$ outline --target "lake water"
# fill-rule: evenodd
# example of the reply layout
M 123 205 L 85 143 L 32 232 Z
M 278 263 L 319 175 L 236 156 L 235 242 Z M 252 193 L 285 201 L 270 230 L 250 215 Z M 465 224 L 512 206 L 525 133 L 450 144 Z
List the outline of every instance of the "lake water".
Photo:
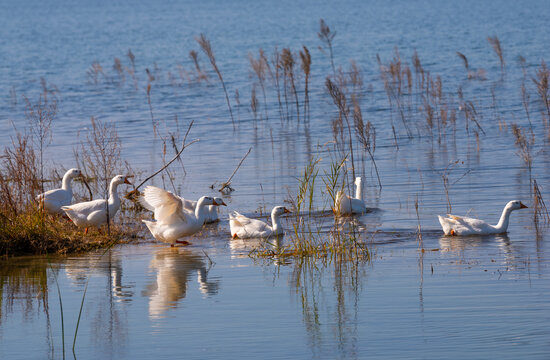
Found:
M 547 359 L 550 353 L 550 264 L 548 227 L 535 228 L 529 171 L 519 154 L 510 125 L 515 123 L 530 132 L 520 87 L 525 82 L 534 137 L 532 177 L 538 181 L 544 200 L 550 199 L 550 162 L 547 131 L 541 118 L 545 112 L 532 80 L 543 59 L 550 59 L 546 36 L 548 5 L 545 1 L 441 2 L 436 1 L 350 2 L 175 2 L 0 1 L 4 21 L 0 31 L 0 145 L 8 146 L 15 130 L 26 127 L 24 95 L 34 102 L 42 91 L 41 77 L 60 102 L 46 156 L 49 168 L 75 167 L 73 151 L 86 136 L 91 117 L 115 124 L 123 147 L 122 157 L 134 168 L 137 183 L 162 165 L 162 143 L 153 133 L 147 93 L 148 71 L 156 78 L 151 82 L 151 107 L 162 136 L 180 129 L 179 142 L 191 120 L 195 120 L 188 139 L 201 139 L 183 152 L 184 171 L 179 163 L 172 165 L 175 191 L 188 198 L 219 194 L 209 186 L 226 180 L 250 146 L 252 151 L 233 179 L 234 193 L 223 198 L 229 207 L 220 210 L 221 221 L 191 239 L 192 246 L 172 248 L 154 241 L 148 233 L 138 244 L 120 245 L 108 251 L 64 257 L 25 257 L 0 260 L 0 354 L 2 359 L 63 358 L 63 338 L 67 357 L 73 357 L 71 349 L 82 297 L 88 285 L 74 354 L 78 359 L 219 358 L 328 358 L 458 358 Z M 317 35 L 322 17 L 334 32 L 334 64 L 348 71 L 351 58 L 360 66 L 364 82 L 360 103 L 364 119 L 376 127 L 375 157 L 383 187 L 380 191 L 373 166 L 366 153 L 355 140 L 355 170 L 364 176 L 366 205 L 373 211 L 356 219 L 361 238 L 368 242 L 372 256 L 369 262 L 254 259 L 247 254 L 260 244 L 256 241 L 230 240 L 227 213 L 233 209 L 252 216 L 264 213 L 296 193 L 303 169 L 310 159 L 320 159 L 314 208 L 322 213 L 315 224 L 327 232 L 334 224 L 321 178 L 340 154 L 334 150 L 332 121 L 339 114 L 325 87 L 325 77 L 332 74 L 330 60 Z M 266 81 L 267 120 L 260 86 L 254 86 L 260 105 L 256 120 L 249 104 L 255 78 L 251 72 L 247 53 L 263 48 L 270 59 L 275 47 L 300 51 L 305 44 L 312 53 L 310 120 L 281 119 L 274 85 Z M 388 100 L 375 55 L 387 66 L 396 53 L 413 69 L 411 57 L 416 50 L 426 72 L 441 77 L 446 104 L 457 113 L 456 128 L 448 121 L 440 143 L 435 130 L 427 127 L 418 93 L 404 98 L 408 123 L 415 137 L 409 138 L 396 109 Z M 508 235 L 460 238 L 443 237 L 436 215 L 449 211 L 442 177 L 449 176 L 449 194 L 453 213 L 474 215 L 496 224 L 505 202 L 519 198 L 530 208 L 513 213 Z M 235 123 L 233 127 L 221 85 L 194 38 L 203 32 L 210 40 L 229 92 Z M 481 129 L 467 120 L 457 91 L 460 86 L 464 100 L 473 103 Z M 198 82 L 188 52 L 195 49 L 209 81 Z M 122 77 L 113 68 L 114 58 L 119 58 L 124 68 L 133 69 L 127 54 L 130 48 L 135 57 L 135 78 L 125 70 Z M 505 59 L 504 73 L 487 37 L 498 35 Z M 484 69 L 484 79 L 469 79 L 457 51 L 467 56 L 472 73 Z M 104 74 L 97 74 L 97 82 L 86 74 L 94 62 L 101 64 Z M 172 184 L 157 177 L 150 183 L 173 190 Z M 305 77 L 297 76 L 301 104 Z M 422 229 L 422 245 L 416 240 L 418 223 Z M 63 303 L 63 327 L 56 278 Z M 286 229 L 293 228 L 293 217 L 285 219 Z M 525 57 L 525 76 L 518 57 Z

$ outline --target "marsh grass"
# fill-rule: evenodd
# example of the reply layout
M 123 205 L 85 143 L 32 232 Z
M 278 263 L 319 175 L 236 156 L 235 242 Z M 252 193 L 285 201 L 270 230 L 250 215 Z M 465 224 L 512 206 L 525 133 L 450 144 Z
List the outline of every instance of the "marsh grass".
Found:
M 311 73 L 311 65 L 312 61 L 311 59 L 311 55 L 307 47 L 303 45 L 303 51 L 300 51 L 301 67 L 303 71 L 305 76 L 304 85 L 304 92 L 303 115 L 304 119 L 309 121 L 310 117 L 310 110 L 309 105 L 310 107 L 309 94 L 309 85 Z
M 333 44 L 333 40 L 337 33 L 331 30 L 324 20 L 325 19 L 320 19 L 320 26 L 318 34 L 317 32 L 318 37 L 328 50 L 328 53 L 333 73 L 333 76 L 336 76 L 336 69 L 334 63 Z M 326 51 L 321 47 L 318 48 L 323 52 Z
M 345 93 L 332 81 L 327 76 L 325 83 L 327 89 L 331 97 L 339 112 L 339 123 L 342 124 L 342 120 L 345 120 L 346 125 L 348 133 L 348 140 L 349 152 L 351 160 L 351 165 L 353 180 L 356 177 L 355 172 L 355 166 L 353 146 L 353 141 L 351 133 L 350 116 L 350 109 Z
M 533 148 L 535 144 L 535 138 L 534 134 L 528 135 L 526 133 L 521 127 L 514 123 L 512 126 L 512 131 L 515 138 L 515 144 L 518 149 L 517 155 L 523 160 L 528 169 L 530 185 L 532 182 L 533 153 Z
M 299 108 L 300 108 L 297 89 L 296 86 L 296 76 L 295 69 L 296 61 L 294 56 L 292 52 L 289 48 L 283 48 L 280 58 L 280 66 L 283 70 L 284 90 L 284 96 L 287 103 L 286 107 L 287 109 L 287 118 L 290 118 L 288 110 L 288 99 L 291 95 L 295 100 L 297 122 L 301 121 L 300 120 L 300 113 Z
M 550 216 L 539 187 L 536 180 L 533 180 L 533 201 L 534 205 L 533 216 L 533 220 L 537 231 L 541 225 L 546 225 L 550 224 Z
M 286 201 L 292 205 L 293 209 L 290 219 L 292 220 L 292 230 L 289 234 L 290 240 L 288 244 L 284 246 L 278 245 L 279 239 L 264 242 L 264 246 L 252 251 L 249 256 L 256 258 L 271 258 L 279 260 L 290 259 L 302 259 L 306 258 L 339 261 L 370 261 L 370 253 L 365 241 L 361 240 L 354 221 L 344 222 L 344 229 L 339 222 L 328 232 L 323 229 L 323 223 L 324 212 L 317 212 L 314 204 L 316 196 L 316 183 L 319 173 L 318 167 L 321 161 L 319 158 L 311 161 L 306 166 L 298 183 L 298 188 L 295 196 Z M 331 189 L 331 196 L 334 197 L 339 187 L 339 174 L 342 167 L 342 163 L 331 165 L 331 170 L 325 173 L 328 178 L 323 180 L 326 187 Z M 328 201 L 333 204 L 332 198 Z M 337 210 L 332 208 L 333 212 Z
M 227 90 L 222 74 L 217 65 L 216 61 L 210 42 L 203 33 L 199 35 L 201 36 L 194 38 L 200 46 L 203 51 L 207 56 L 222 85 L 224 91 L 225 97 L 233 126 L 235 129 L 235 123 L 230 102 Z
M 259 48 L 259 55 L 257 59 L 249 52 L 249 59 L 250 65 L 253 71 L 256 76 L 262 92 L 263 98 L 263 105 L 265 116 L 265 120 L 269 120 L 268 113 L 268 107 L 266 91 L 266 79 L 268 72 L 270 73 L 269 63 L 265 54 L 263 50 Z M 254 86 L 253 89 L 255 91 Z
M 544 126 L 548 129 L 548 137 L 550 140 L 550 75 L 550 71 L 547 66 L 543 59 L 540 66 L 536 71 L 536 75 L 531 79 L 535 85 L 544 109 L 546 110 L 546 114 L 542 110 L 541 115 Z
M 501 75 L 504 75 L 505 69 L 505 63 L 502 49 L 501 44 L 499 39 L 496 35 L 492 37 L 488 37 L 487 39 L 489 43 L 492 47 L 500 62 L 501 71 Z

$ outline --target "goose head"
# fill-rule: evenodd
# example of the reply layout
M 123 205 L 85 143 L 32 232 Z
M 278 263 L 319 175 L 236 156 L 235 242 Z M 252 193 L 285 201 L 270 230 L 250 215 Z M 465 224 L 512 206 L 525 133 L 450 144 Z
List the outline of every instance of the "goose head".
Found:
M 277 206 L 273 208 L 272 213 L 273 216 L 279 216 L 284 214 L 285 213 L 290 213 L 290 212 L 286 207 L 282 206 Z
M 528 207 L 518 200 L 513 200 L 507 203 L 506 208 L 512 210 L 516 210 L 525 208 L 529 208 Z
M 73 178 L 82 177 L 82 173 L 80 169 L 74 168 L 72 168 L 66 172 L 66 176 L 70 177 L 68 178 Z
M 224 202 L 222 198 L 216 197 L 213 199 L 214 201 L 213 205 L 218 206 L 227 206 L 225 202 Z
M 122 175 L 118 175 L 114 177 L 111 182 L 113 184 L 119 185 L 120 184 L 127 184 L 132 185 L 127 176 Z
M 206 205 L 217 205 L 213 197 L 208 196 L 204 196 L 200 198 L 197 203 L 197 207 L 199 204 Z

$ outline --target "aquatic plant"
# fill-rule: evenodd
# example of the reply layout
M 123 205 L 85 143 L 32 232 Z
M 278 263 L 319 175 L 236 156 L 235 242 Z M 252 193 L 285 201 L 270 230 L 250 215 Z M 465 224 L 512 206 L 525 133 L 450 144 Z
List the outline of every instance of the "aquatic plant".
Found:
M 273 74 L 272 79 L 276 88 L 278 105 L 279 112 L 281 123 L 283 123 L 284 119 L 289 117 L 287 115 L 285 118 L 285 113 L 283 109 L 281 94 L 281 85 L 280 83 L 282 66 L 281 68 L 281 54 L 276 46 L 273 52 L 271 59 L 271 67 L 275 70 Z M 287 109 L 288 111 L 288 104 Z
M 502 76 L 504 73 L 505 69 L 505 65 L 501 44 L 499 39 L 496 35 L 492 37 L 490 35 L 487 39 L 489 43 L 492 47 L 495 53 L 498 57 L 500 62 L 501 72 Z
M 541 113 L 542 119 L 545 127 L 550 128 L 550 71 L 547 66 L 543 59 L 540 66 L 536 71 L 536 77 L 532 78 L 532 80 L 536 86 L 537 91 L 544 108 L 546 111 L 546 117 L 542 111 Z M 550 137 L 550 130 L 547 135 Z
M 195 39 L 200 46 L 203 51 L 207 56 L 222 85 L 224 92 L 227 104 L 230 113 L 232 124 L 235 129 L 235 122 L 234 120 L 230 102 L 225 83 L 222 75 L 216 63 L 216 61 L 210 42 L 202 32 L 200 36 L 195 38 Z
M 89 81 L 94 84 L 96 85 L 98 84 L 100 75 L 105 79 L 107 78 L 106 74 L 104 72 L 102 67 L 98 61 L 94 61 L 86 72 Z
M 322 43 L 328 48 L 331 65 L 333 71 L 333 75 L 336 76 L 336 69 L 334 64 L 333 45 L 332 43 L 335 36 L 336 36 L 336 32 L 331 31 L 330 27 L 325 23 L 324 19 L 320 19 L 320 26 L 319 31 L 317 34 Z M 323 51 L 323 47 L 320 47 L 320 50 Z
M 349 118 L 350 110 L 349 106 L 347 102 L 345 94 L 341 91 L 339 87 L 335 84 L 327 76 L 325 83 L 327 89 L 334 103 L 337 107 L 339 112 L 339 118 L 340 122 L 345 119 L 348 132 L 348 143 L 350 151 L 352 175 L 355 180 L 355 167 L 353 145 L 353 141 L 351 133 L 351 127 Z
M 532 149 L 535 143 L 535 138 L 533 134 L 528 137 L 525 132 L 521 127 L 514 123 L 512 126 L 512 131 L 515 138 L 515 144 L 519 149 L 517 153 L 524 162 L 527 167 L 529 174 L 529 178 L 530 184 L 532 181 L 532 174 L 533 156 Z
M 258 82 L 262 91 L 263 99 L 263 104 L 265 116 L 265 119 L 268 120 L 267 103 L 267 99 L 265 87 L 266 75 L 269 69 L 269 64 L 266 56 L 263 50 L 259 48 L 259 54 L 258 59 L 255 59 L 253 55 L 249 52 L 249 59 L 250 65 L 252 69 L 258 80 Z
M 323 231 L 321 225 L 318 221 L 323 212 L 318 213 L 314 205 L 316 188 L 316 180 L 319 173 L 318 166 L 321 159 L 312 159 L 306 166 L 301 176 L 298 180 L 298 188 L 295 196 L 291 196 L 286 200 L 292 207 L 291 219 L 293 219 L 290 243 L 282 247 L 277 240 L 264 242 L 262 247 L 250 251 L 249 256 L 281 260 L 287 258 L 301 259 L 305 258 L 320 259 L 330 259 L 336 261 L 348 260 L 363 261 L 370 259 L 370 254 L 366 242 L 361 240 L 353 222 L 344 223 L 345 230 L 338 224 L 329 232 Z M 333 163 L 326 179 L 323 180 L 327 189 L 331 189 L 331 197 L 335 197 L 338 188 L 342 188 L 344 184 L 339 184 L 339 175 L 343 162 L 337 164 Z M 337 211 L 334 207 L 334 201 L 329 201 L 333 212 Z
M 311 55 L 307 47 L 303 45 L 303 51 L 300 51 L 301 67 L 303 71 L 305 76 L 304 93 L 303 115 L 305 120 L 310 120 L 309 97 L 309 84 L 311 72 Z
M 379 188 L 382 189 L 382 184 L 380 178 L 379 172 L 374 157 L 374 153 L 376 149 L 376 130 L 373 124 L 369 120 L 365 126 L 363 119 L 361 109 L 358 102 L 356 97 L 354 96 L 352 100 L 354 106 L 353 111 L 354 122 L 355 126 L 356 134 L 360 143 L 367 152 L 370 158 L 375 169 L 376 175 L 378 180 Z
M 207 80 L 208 78 L 207 73 L 203 72 L 200 66 L 198 58 L 198 53 L 194 50 L 189 51 L 189 56 L 193 62 L 196 72 L 196 76 L 195 78 L 197 82 L 199 82 L 203 80 Z
M 548 210 L 546 206 L 541 192 L 536 180 L 533 180 L 533 204 L 534 202 L 533 219 L 534 223 L 537 230 L 539 229 L 540 225 L 544 224 L 545 225 L 550 224 L 550 216 Z

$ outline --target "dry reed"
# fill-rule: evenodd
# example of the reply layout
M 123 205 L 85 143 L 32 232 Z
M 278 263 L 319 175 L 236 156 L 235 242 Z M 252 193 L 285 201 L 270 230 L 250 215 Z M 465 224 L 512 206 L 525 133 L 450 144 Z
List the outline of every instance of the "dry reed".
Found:
M 195 39 L 200 46 L 203 51 L 207 56 L 222 85 L 224 92 L 227 104 L 230 113 L 232 124 L 235 129 L 235 123 L 230 102 L 228 94 L 225 83 L 222 76 L 221 72 L 218 67 L 216 61 L 210 42 L 202 32 L 200 36 L 195 38 Z
M 336 74 L 336 69 L 334 63 L 333 46 L 332 42 L 336 34 L 336 32 L 331 31 L 330 28 L 323 19 L 320 19 L 320 28 L 317 34 L 322 43 L 328 48 L 329 52 L 329 56 L 334 77 Z M 320 50 L 324 52 L 323 48 L 319 47 Z

